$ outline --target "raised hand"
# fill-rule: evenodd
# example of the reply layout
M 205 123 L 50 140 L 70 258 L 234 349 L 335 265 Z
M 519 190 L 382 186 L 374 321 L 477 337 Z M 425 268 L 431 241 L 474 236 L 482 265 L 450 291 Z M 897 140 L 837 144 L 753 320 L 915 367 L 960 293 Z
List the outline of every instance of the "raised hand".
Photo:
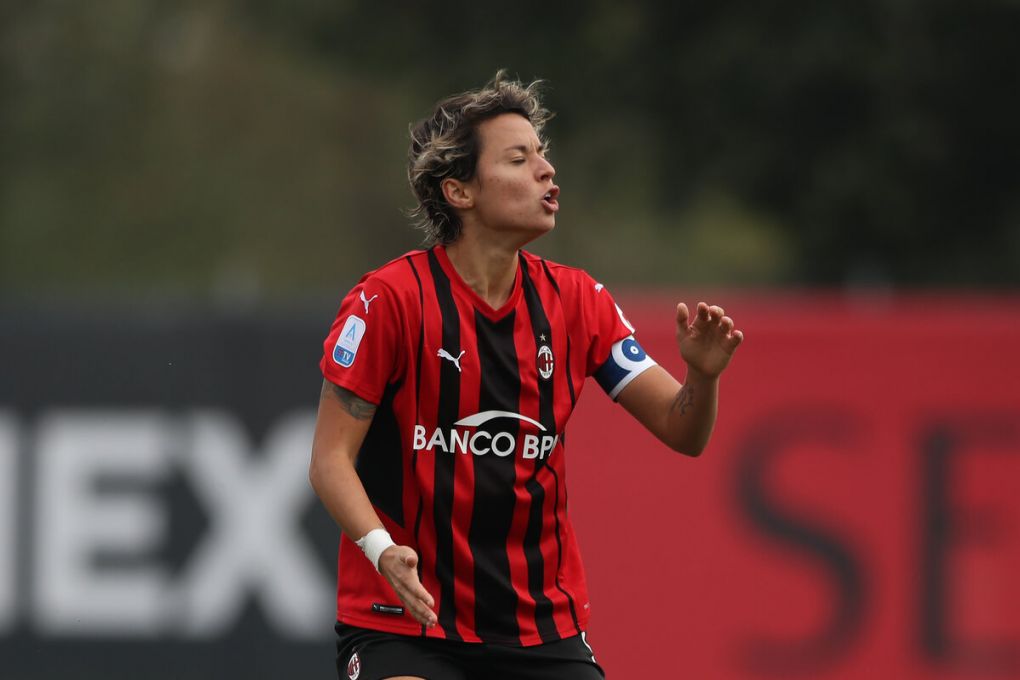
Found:
M 728 364 L 734 352 L 743 339 L 742 331 L 735 330 L 733 319 L 726 317 L 723 308 L 699 302 L 693 322 L 690 321 L 690 313 L 685 303 L 679 303 L 677 307 L 677 339 L 682 357 L 688 365 L 689 370 L 697 371 L 706 377 L 713 378 L 719 376 Z
M 437 618 L 433 610 L 435 604 L 434 599 L 425 589 L 419 580 L 417 572 L 418 555 L 410 546 L 392 545 L 379 556 L 379 571 L 388 581 L 410 614 L 422 624 L 431 627 L 436 624 Z

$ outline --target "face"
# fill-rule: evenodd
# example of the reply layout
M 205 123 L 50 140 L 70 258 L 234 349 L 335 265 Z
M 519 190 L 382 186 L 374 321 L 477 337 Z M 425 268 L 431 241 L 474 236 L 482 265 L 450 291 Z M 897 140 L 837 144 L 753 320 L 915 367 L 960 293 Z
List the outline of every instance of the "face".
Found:
M 475 177 L 471 181 L 463 183 L 464 198 L 469 202 L 461 212 L 465 227 L 496 230 L 507 235 L 517 235 L 524 244 L 555 227 L 555 215 L 559 208 L 558 200 L 559 188 L 552 182 L 556 171 L 545 157 L 545 150 L 530 122 L 520 114 L 506 113 L 485 121 L 478 126 L 480 148 Z

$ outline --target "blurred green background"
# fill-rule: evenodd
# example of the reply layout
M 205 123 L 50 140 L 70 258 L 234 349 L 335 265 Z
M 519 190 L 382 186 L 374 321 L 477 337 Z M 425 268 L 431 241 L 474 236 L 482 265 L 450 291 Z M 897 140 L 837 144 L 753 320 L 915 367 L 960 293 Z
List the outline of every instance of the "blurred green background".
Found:
M 564 205 L 556 232 L 533 247 L 538 253 L 589 269 L 603 280 L 629 285 L 718 285 L 748 287 L 1016 288 L 1020 278 L 1020 8 L 1015 0 L 677 3 L 655 2 L 376 3 L 335 0 L 209 2 L 8 0 L 0 5 L 0 297 L 11 300 L 67 296 L 122 300 L 167 296 L 188 301 L 260 304 L 314 294 L 338 294 L 366 270 L 421 244 L 402 212 L 412 204 L 404 173 L 408 125 L 443 95 L 481 85 L 501 66 L 524 79 L 547 79 L 547 104 L 558 114 L 548 129 Z

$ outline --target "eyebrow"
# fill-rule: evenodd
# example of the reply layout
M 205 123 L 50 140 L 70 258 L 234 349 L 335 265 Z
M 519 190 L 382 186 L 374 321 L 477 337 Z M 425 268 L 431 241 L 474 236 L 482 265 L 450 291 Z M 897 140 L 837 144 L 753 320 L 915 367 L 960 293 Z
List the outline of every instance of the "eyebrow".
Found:
M 526 153 L 532 148 L 527 145 L 521 144 L 508 146 L 504 151 L 519 151 L 523 153 Z M 548 144 L 541 141 L 537 149 L 540 152 L 545 152 L 548 148 Z

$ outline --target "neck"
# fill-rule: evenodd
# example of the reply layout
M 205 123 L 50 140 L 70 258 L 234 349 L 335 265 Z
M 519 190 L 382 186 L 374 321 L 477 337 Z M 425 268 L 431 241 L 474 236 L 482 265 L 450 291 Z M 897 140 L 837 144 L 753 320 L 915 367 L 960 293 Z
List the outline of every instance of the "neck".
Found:
M 476 231 L 464 230 L 456 241 L 446 246 L 446 253 L 457 272 L 466 284 L 473 290 L 493 309 L 499 309 L 509 298 L 512 292 L 518 267 L 518 247 L 481 238 Z

